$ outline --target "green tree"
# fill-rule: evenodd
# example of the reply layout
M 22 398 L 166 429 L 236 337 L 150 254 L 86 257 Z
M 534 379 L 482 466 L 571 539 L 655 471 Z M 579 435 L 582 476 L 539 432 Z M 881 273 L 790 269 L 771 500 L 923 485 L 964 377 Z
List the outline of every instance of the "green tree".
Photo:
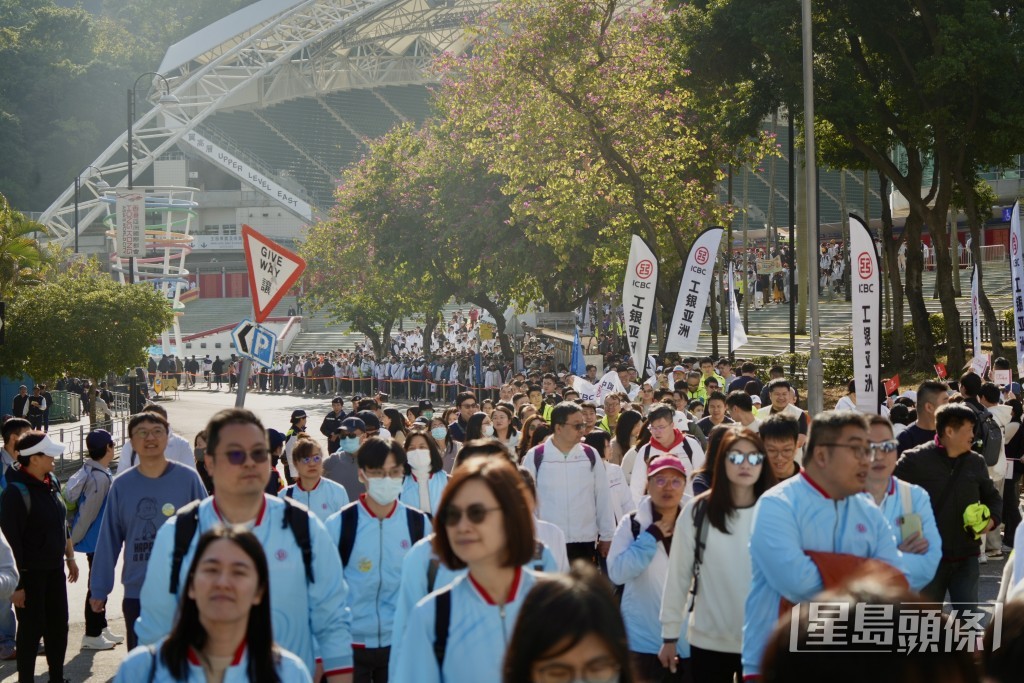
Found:
M 148 285 L 125 286 L 114 282 L 108 275 L 100 272 L 95 261 L 72 263 L 49 281 L 34 287 L 22 287 L 8 307 L 5 344 L 0 347 L 0 374 L 16 378 L 24 374 L 40 379 L 54 378 L 66 374 L 98 380 L 111 372 L 120 373 L 145 362 L 147 348 L 155 337 L 172 322 L 172 314 L 165 297 Z
M 965 357 L 951 276 L 950 239 L 945 224 L 956 184 L 968 192 L 975 168 L 999 162 L 1018 149 L 1024 127 L 1024 75 L 1022 45 L 1021 1 L 935 0 L 898 4 L 883 0 L 834 0 L 814 3 L 813 27 L 816 130 L 822 161 L 839 167 L 853 154 L 876 169 L 908 200 L 910 212 L 904 233 L 907 244 L 906 293 L 917 341 L 916 368 L 931 369 L 936 348 L 923 299 L 921 233 L 926 224 L 936 251 L 938 294 L 947 328 L 948 366 L 959 369 Z M 800 5 L 788 0 L 699 0 L 680 4 L 679 32 L 684 66 L 690 69 L 703 92 L 727 91 L 729 100 L 739 103 L 738 131 L 750 130 L 777 105 L 788 103 L 795 114 L 802 96 L 800 72 Z
M 40 283 L 41 272 L 47 261 L 46 257 L 36 237 L 46 233 L 45 227 L 29 219 L 11 207 L 4 196 L 0 193 L 0 300 L 7 300 L 11 299 L 16 287 Z

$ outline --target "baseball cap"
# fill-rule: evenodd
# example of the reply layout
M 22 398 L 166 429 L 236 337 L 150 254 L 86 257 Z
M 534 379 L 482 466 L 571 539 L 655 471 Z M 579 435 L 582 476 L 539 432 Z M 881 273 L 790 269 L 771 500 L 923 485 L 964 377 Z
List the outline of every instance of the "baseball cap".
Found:
M 651 477 L 663 471 L 671 469 L 681 474 L 685 477 L 687 476 L 686 469 L 681 460 L 675 457 L 666 455 L 658 457 L 651 462 L 649 466 L 647 476 Z
M 267 430 L 267 431 L 270 450 L 273 451 L 285 444 L 286 440 L 285 434 L 275 429 L 271 428 Z
M 366 432 L 366 425 L 364 421 L 358 417 L 349 417 L 340 422 L 339 430 L 351 433 L 358 431 Z
M 303 418 L 308 417 L 305 411 L 301 409 L 295 409 L 291 414 L 291 419 L 292 421 Z
M 680 365 L 676 365 L 673 369 L 672 371 L 675 372 L 685 372 L 686 370 Z
M 41 454 L 51 457 L 56 457 L 62 455 L 66 449 L 63 444 L 52 441 L 48 435 L 45 435 L 41 441 L 34 445 L 26 448 L 18 448 L 19 456 L 25 456 Z
M 352 397 L 351 401 L 357 402 L 361 400 L 366 397 L 361 393 L 354 393 Z
M 113 445 L 114 441 L 110 433 L 106 430 L 100 429 L 90 431 L 86 438 L 86 447 L 89 452 L 97 453 L 104 451 L 109 445 Z
M 356 417 L 360 419 L 364 424 L 364 431 L 379 431 L 381 426 L 379 418 L 371 411 L 364 411 L 366 410 L 357 412 Z
M 900 394 L 900 398 L 906 398 L 912 400 L 916 405 L 917 396 L 917 392 L 913 390 L 907 390 Z
M 434 407 L 431 401 L 427 400 L 419 400 L 418 406 L 420 410 L 433 410 Z

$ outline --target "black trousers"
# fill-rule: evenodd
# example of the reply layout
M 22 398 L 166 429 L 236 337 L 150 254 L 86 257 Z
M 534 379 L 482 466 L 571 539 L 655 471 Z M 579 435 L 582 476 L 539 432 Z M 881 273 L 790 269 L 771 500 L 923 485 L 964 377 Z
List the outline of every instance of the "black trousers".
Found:
M 140 599 L 136 598 L 124 598 L 122 601 L 122 611 L 126 626 L 127 651 L 130 651 L 138 645 L 138 639 L 135 630 L 135 623 L 141 613 L 141 606 Z
M 707 650 L 696 647 L 691 644 L 691 669 L 694 680 L 703 683 L 731 683 L 735 680 L 742 681 L 741 655 L 737 653 L 731 653 Z
M 677 661 L 677 670 L 674 674 L 662 666 L 656 654 L 639 653 L 634 651 L 630 651 L 630 658 L 632 663 L 636 681 L 640 683 L 689 683 L 700 679 L 692 679 L 689 659 Z
M 1017 528 L 1022 521 L 1019 507 L 1020 501 L 1018 486 L 1020 480 L 1019 476 L 1012 479 L 1004 479 L 1003 500 L 1004 544 L 1012 548 L 1014 544 L 1014 538 Z
M 89 602 L 91 598 L 91 591 L 87 590 L 87 594 L 85 602 L 84 614 L 86 627 L 85 636 L 92 637 L 100 636 L 102 632 L 108 626 L 106 618 L 105 612 L 94 612 L 91 608 Z M 89 580 L 91 585 L 91 572 L 93 564 L 94 553 L 87 553 L 87 557 L 89 568 Z
M 353 683 L 387 683 L 389 674 L 388 670 L 390 647 L 381 648 L 353 648 L 354 664 Z
M 597 559 L 596 544 L 593 542 L 577 542 L 566 544 L 567 557 L 570 563 L 578 559 L 582 559 L 592 564 L 597 564 Z
M 41 637 L 45 645 L 49 677 L 51 681 L 64 681 L 64 660 L 67 648 L 69 615 L 65 573 L 62 567 L 57 569 L 26 571 L 21 574 L 21 586 L 25 593 L 25 608 L 15 608 L 17 620 L 16 638 L 18 679 L 19 683 L 33 683 L 38 646 Z

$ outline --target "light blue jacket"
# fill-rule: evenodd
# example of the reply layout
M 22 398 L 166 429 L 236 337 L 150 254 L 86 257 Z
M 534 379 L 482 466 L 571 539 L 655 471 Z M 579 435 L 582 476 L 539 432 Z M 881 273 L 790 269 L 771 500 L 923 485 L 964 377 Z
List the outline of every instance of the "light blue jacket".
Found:
M 424 539 L 414 545 L 403 561 L 401 577 L 401 585 L 397 599 L 392 635 L 395 643 L 402 640 L 409 615 L 420 601 L 430 593 L 449 585 L 457 579 L 467 574 L 467 569 L 451 570 L 438 560 L 437 565 L 437 573 L 432 587 L 428 586 L 428 576 L 431 559 L 437 560 L 432 548 L 433 534 L 428 534 Z M 524 568 L 535 571 L 555 573 L 559 571 L 557 560 L 547 547 L 543 546 L 539 562 L 532 561 Z M 390 671 L 397 671 L 397 661 L 400 648 L 393 648 L 390 657 Z
M 163 645 L 163 639 L 159 645 L 137 647 L 128 654 L 120 666 L 114 679 L 114 683 L 138 683 L 144 681 L 154 681 L 154 683 L 181 683 L 180 679 L 174 678 L 159 656 L 159 647 Z M 282 649 L 280 660 L 275 668 L 281 680 L 288 683 L 305 683 L 311 681 L 311 676 L 305 664 L 292 653 Z M 226 671 L 223 679 L 224 683 L 249 683 L 247 649 L 243 646 L 239 650 L 234 661 Z M 207 678 L 205 672 L 196 656 L 190 651 L 188 672 L 185 681 L 189 683 L 207 683 Z
M 307 582 L 301 552 L 292 530 L 283 525 L 285 502 L 275 496 L 264 495 L 265 504 L 252 530 L 265 550 L 270 570 L 271 608 L 275 638 L 281 646 L 297 655 L 311 671 L 315 669 L 315 655 L 322 657 L 325 672 L 332 674 L 351 671 L 353 662 L 351 645 L 350 612 L 347 603 L 348 588 L 343 575 L 336 545 L 332 544 L 324 526 L 314 515 L 310 515 L 313 583 Z M 169 592 L 169 578 L 173 555 L 176 517 L 171 517 L 157 533 L 140 598 L 142 610 L 134 628 L 141 644 L 156 643 L 170 631 L 178 606 L 178 596 Z M 198 539 L 202 532 L 222 523 L 213 496 L 200 503 L 198 529 L 182 562 L 179 587 L 179 593 L 184 589 Z
M 511 637 L 522 602 L 538 578 L 532 571 L 519 569 L 506 604 L 500 606 L 495 604 L 468 574 L 458 578 L 448 587 L 431 594 L 419 602 L 410 614 L 397 659 L 397 666 L 391 675 L 392 683 L 502 683 L 501 670 L 506 648 Z M 441 671 L 434 650 L 436 596 L 444 591 L 451 591 L 451 601 L 447 651 Z
M 900 521 L 904 514 L 898 482 L 910 486 L 912 511 L 921 516 L 922 532 L 929 545 L 928 550 L 923 554 L 903 553 L 905 572 L 912 590 L 919 591 L 934 578 L 942 555 L 942 541 L 934 518 L 934 514 L 928 492 L 918 485 L 901 482 L 895 477 L 891 477 L 890 486 L 880 508 L 889 524 L 898 543 L 901 538 Z M 871 502 L 875 501 L 868 492 L 864 494 Z
M 289 497 L 303 504 L 323 522 L 342 508 L 349 504 L 350 500 L 345 488 L 341 485 L 322 476 L 316 487 L 308 491 L 301 488 L 299 482 L 285 487 L 278 495 L 282 497 Z
M 367 508 L 364 494 L 354 504 L 359 512 L 357 529 L 349 562 L 344 569 L 345 578 L 350 588 L 350 606 L 352 617 L 352 637 L 354 645 L 369 648 L 379 648 L 391 645 L 394 616 L 401 581 L 403 560 L 413 546 L 406 506 L 396 502 L 391 514 L 380 520 Z M 342 512 L 337 512 L 326 521 L 326 528 L 335 548 L 339 548 L 343 525 Z M 423 528 L 426 533 L 430 528 L 429 520 L 423 514 Z
M 877 559 L 903 571 L 904 567 L 903 554 L 899 551 L 891 528 L 879 509 L 863 495 L 853 495 L 841 500 L 831 499 L 804 471 L 770 489 L 756 503 L 750 545 L 752 568 L 752 581 L 745 605 L 742 650 L 743 677 L 757 675 L 764 649 L 778 619 L 781 598 L 795 604 L 809 599 L 824 589 L 819 569 L 804 551 L 843 553 Z
M 441 470 L 430 476 L 428 483 L 428 491 L 430 503 L 430 510 L 423 510 L 432 516 L 436 513 L 442 495 L 449 480 L 449 475 Z M 405 477 L 403 489 L 399 499 L 404 504 L 417 509 L 421 509 L 420 503 L 419 484 L 411 474 Z

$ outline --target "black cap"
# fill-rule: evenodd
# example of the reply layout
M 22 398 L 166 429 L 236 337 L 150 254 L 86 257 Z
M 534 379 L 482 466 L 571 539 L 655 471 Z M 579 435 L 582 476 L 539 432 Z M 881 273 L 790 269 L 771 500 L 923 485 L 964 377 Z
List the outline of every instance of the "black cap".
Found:
M 356 417 L 363 421 L 366 427 L 365 431 L 379 431 L 381 426 L 380 421 L 376 414 L 371 411 L 364 411 L 366 410 L 357 412 Z
M 420 400 L 418 406 L 420 410 L 433 410 L 434 407 L 431 401 L 427 400 Z
M 305 411 L 301 409 L 295 409 L 291 415 L 291 419 L 293 422 L 299 419 L 307 417 L 307 415 Z

